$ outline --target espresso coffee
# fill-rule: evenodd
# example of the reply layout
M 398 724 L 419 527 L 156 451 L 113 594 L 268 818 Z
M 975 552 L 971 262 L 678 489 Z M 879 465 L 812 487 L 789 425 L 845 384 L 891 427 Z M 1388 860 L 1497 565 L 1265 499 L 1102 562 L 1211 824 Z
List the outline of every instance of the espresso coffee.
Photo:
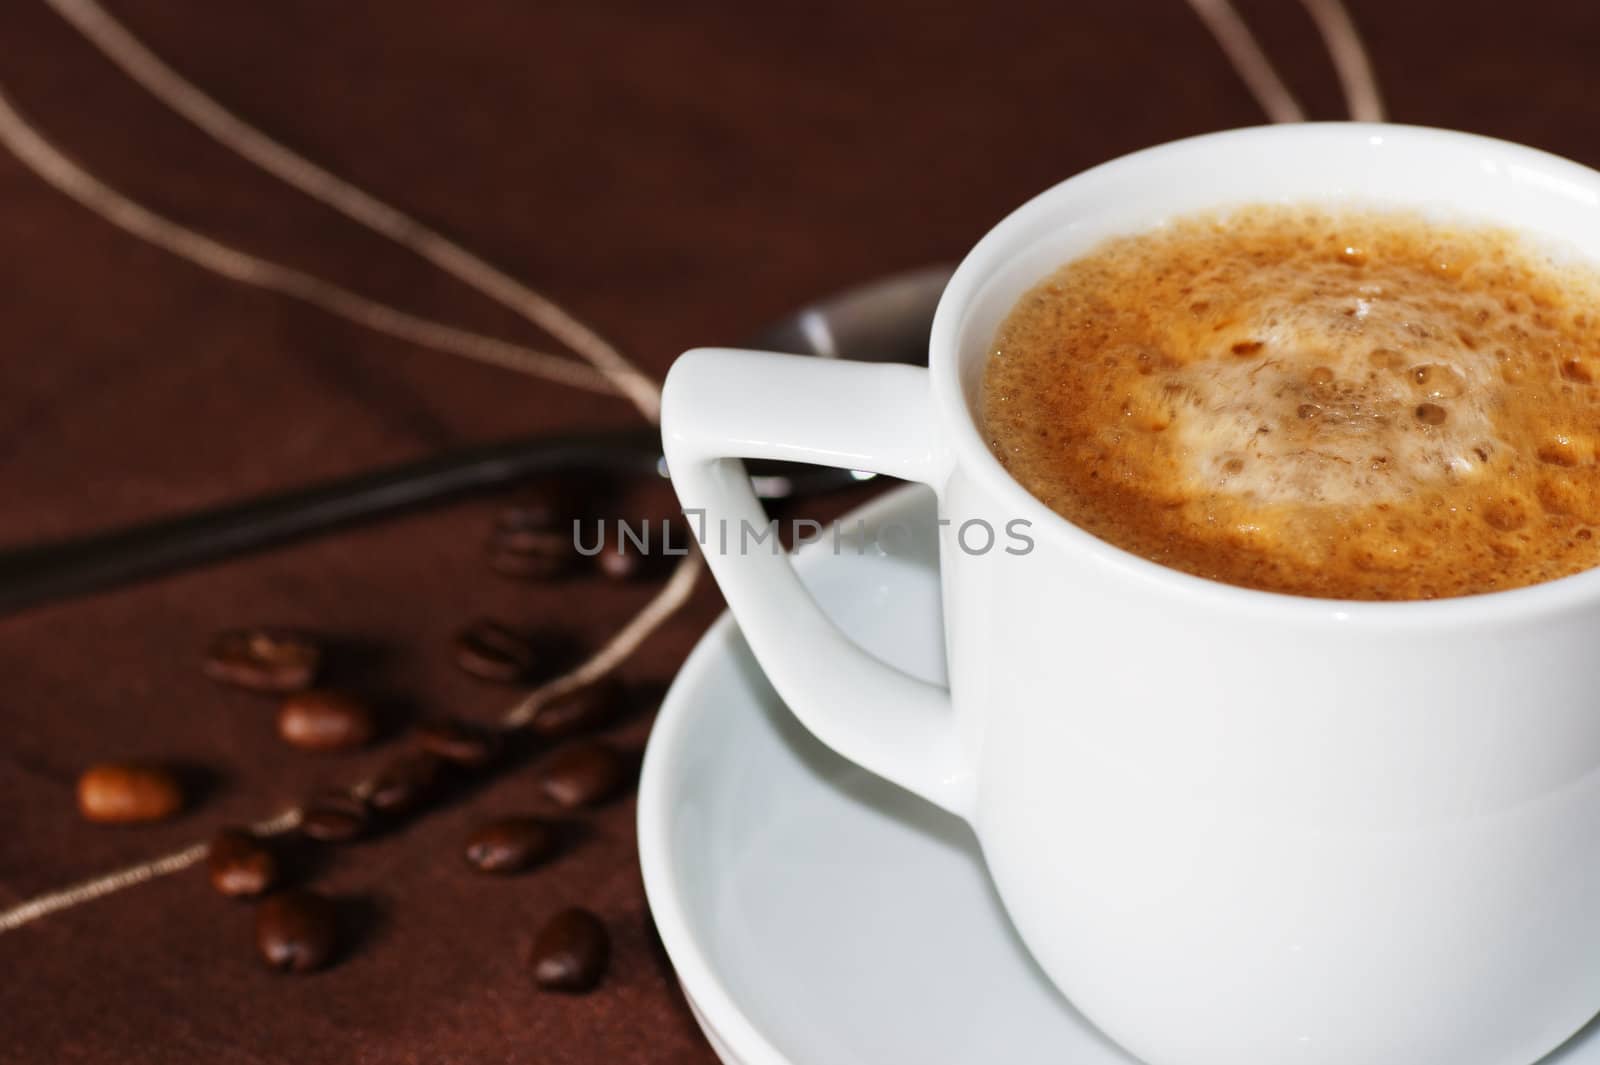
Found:
M 1460 596 L 1535 584 L 1600 565 L 1600 464 L 1600 271 L 1561 259 L 1510 232 L 1380 211 L 1266 206 L 1180 220 L 1144 234 L 1113 239 L 1063 267 L 1022 297 L 998 331 L 986 369 L 982 421 L 993 452 L 1023 486 L 1068 520 L 1118 547 L 1182 571 L 1250 588 L 1338 599 L 1402 600 Z

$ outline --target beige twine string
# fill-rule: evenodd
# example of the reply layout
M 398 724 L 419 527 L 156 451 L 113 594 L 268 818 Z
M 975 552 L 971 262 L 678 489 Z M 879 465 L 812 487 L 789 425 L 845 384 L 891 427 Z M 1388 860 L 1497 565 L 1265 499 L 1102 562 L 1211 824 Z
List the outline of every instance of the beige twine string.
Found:
M 583 363 L 424 319 L 356 294 L 324 280 L 230 248 L 167 219 L 128 199 L 79 167 L 39 135 L 0 89 L 0 143 L 45 181 L 111 223 L 144 240 L 223 277 L 296 298 L 375 331 L 427 347 L 570 386 L 607 393 L 616 391 L 606 376 Z
M 1383 122 L 1385 115 L 1380 93 L 1369 55 L 1348 11 L 1340 0 L 1301 0 L 1318 28 L 1336 70 L 1351 118 L 1363 122 Z
M 51 914 L 187 868 L 205 859 L 209 844 L 196 843 L 166 855 L 75 884 L 69 888 L 41 895 L 0 913 L 0 933 L 8 932 Z M 251 826 L 251 830 L 259 836 L 272 836 L 290 830 L 300 822 L 301 810 L 291 809 L 271 819 Z
M 298 154 L 242 120 L 167 65 L 93 0 L 44 0 L 122 70 L 163 103 L 221 143 L 283 181 L 368 228 L 395 241 L 452 276 L 527 318 L 601 371 L 652 422 L 658 421 L 660 396 L 657 384 L 630 364 L 613 345 L 555 303 L 444 236 Z
M 1230 0 L 1187 0 L 1192 8 L 1210 31 L 1234 69 L 1273 123 L 1305 122 L 1306 114 Z M 1385 118 L 1377 83 L 1366 48 L 1342 0 L 1300 0 L 1316 26 L 1337 73 L 1350 117 L 1357 121 L 1380 122 Z
M 1305 121 L 1305 112 L 1281 78 L 1249 28 L 1229 0 L 1187 0 L 1211 33 L 1226 57 L 1272 123 L 1290 123 Z
M 162 218 L 111 189 L 75 165 L 40 136 L 0 93 L 0 141 L 43 179 L 113 224 L 222 276 L 298 298 L 380 332 L 439 350 L 583 388 L 612 388 L 629 398 L 652 423 L 659 419 L 659 388 L 599 335 L 546 298 L 409 217 L 282 146 L 238 118 L 166 65 L 93 0 L 45 0 L 133 79 L 220 142 L 305 193 L 405 247 L 470 286 L 512 308 L 580 355 L 596 373 L 552 355 L 429 321 L 357 295 L 330 283 L 227 247 Z M 524 728 L 551 701 L 596 680 L 613 669 L 689 598 L 704 563 L 693 547 L 652 601 L 586 662 L 529 693 L 502 717 L 506 729 Z M 1305 114 L 1228 0 L 1188 0 L 1272 122 L 1301 121 Z M 38 896 L 0 913 L 0 935 L 40 918 L 192 866 L 205 858 L 208 844 L 197 844 Z M 1339 0 L 1303 0 L 1328 46 L 1354 119 L 1381 121 L 1382 106 L 1372 69 L 1356 29 Z M 281 835 L 298 825 L 302 811 L 290 809 L 250 827 L 261 836 Z M 350 789 L 358 794 L 370 788 L 370 780 Z

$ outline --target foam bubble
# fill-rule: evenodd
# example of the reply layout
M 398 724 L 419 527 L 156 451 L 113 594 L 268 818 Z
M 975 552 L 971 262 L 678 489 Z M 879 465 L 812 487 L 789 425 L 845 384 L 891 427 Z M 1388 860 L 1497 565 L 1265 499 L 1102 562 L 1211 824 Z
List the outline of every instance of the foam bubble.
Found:
M 1249 358 L 1238 358 L 1238 341 L 1227 345 L 1232 358 L 1196 356 L 1161 383 L 1176 386 L 1190 401 L 1172 409 L 1172 428 L 1181 438 L 1190 485 L 1247 495 L 1260 502 L 1371 503 L 1405 497 L 1426 484 L 1473 475 L 1480 467 L 1471 449 L 1484 440 L 1498 442 L 1492 411 L 1500 369 L 1492 354 L 1461 343 L 1445 326 L 1470 314 L 1471 306 L 1435 307 L 1395 294 L 1358 299 L 1352 314 L 1346 292 L 1308 287 L 1297 262 L 1264 268 L 1255 280 L 1267 293 L 1234 313 L 1232 327 L 1255 338 Z M 1224 453 L 1248 456 L 1247 470 L 1221 484 L 1213 479 L 1216 456 Z M 1377 469 L 1367 458 L 1375 452 L 1389 458 Z M 1387 353 L 1375 367 L 1374 351 Z M 1226 292 L 1217 292 L 1210 301 L 1221 302 Z

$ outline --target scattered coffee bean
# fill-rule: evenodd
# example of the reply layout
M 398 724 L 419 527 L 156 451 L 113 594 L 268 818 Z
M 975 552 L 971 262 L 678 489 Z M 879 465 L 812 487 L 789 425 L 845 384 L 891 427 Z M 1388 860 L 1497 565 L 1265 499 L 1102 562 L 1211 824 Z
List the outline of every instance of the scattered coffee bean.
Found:
M 272 968 L 288 972 L 308 972 L 324 966 L 333 955 L 337 940 L 336 908 L 330 900 L 311 891 L 295 890 L 270 897 L 260 903 L 256 910 L 255 931 L 257 949 L 264 961 Z
M 467 861 L 480 871 L 491 873 L 510 873 L 526 869 L 545 860 L 555 853 L 559 840 L 557 827 L 547 821 L 531 817 L 511 817 L 484 824 L 468 836 L 464 854 Z
M 605 972 L 610 952 L 609 936 L 604 925 L 596 915 L 584 909 L 574 907 L 556 914 L 539 933 L 533 945 L 531 960 L 536 982 L 543 989 L 562 992 L 585 992 L 597 986 Z
M 629 763 L 627 758 L 614 747 L 604 741 L 586 740 L 570 744 L 558 749 L 545 759 L 541 769 L 542 788 L 548 796 L 562 806 L 571 807 L 594 805 L 603 802 L 618 793 L 627 782 Z
M 425 802 L 435 790 L 440 781 L 443 762 L 438 756 L 428 751 L 419 750 L 401 754 L 388 763 L 373 780 L 372 788 L 367 798 L 370 806 L 381 813 L 398 814 L 408 812 Z
M 304 634 L 282 629 L 254 628 L 226 631 L 214 637 L 203 664 L 204 674 L 217 681 L 253 690 L 271 693 L 289 693 L 307 688 L 314 682 L 321 658 L 321 649 L 312 639 Z
M 357 839 L 367 831 L 371 815 L 365 802 L 348 792 L 331 791 L 316 796 L 305 805 L 299 825 L 300 834 L 319 842 L 340 843 Z
M 182 789 L 175 775 L 163 767 L 127 763 L 109 763 L 90 768 L 81 775 L 77 784 L 77 799 L 80 812 L 89 821 L 101 823 L 132 823 L 162 820 L 176 814 L 183 805 Z
M 207 854 L 207 867 L 211 884 L 221 894 L 232 897 L 255 897 L 263 894 L 272 888 L 278 877 L 278 868 L 274 854 L 265 842 L 246 829 L 223 829 L 210 843 Z
M 280 737 L 292 746 L 311 751 L 338 751 L 358 748 L 371 742 L 376 730 L 374 713 L 366 703 L 348 694 L 322 689 L 312 689 L 289 696 L 282 705 L 277 718 L 277 726 Z
M 562 520 L 546 510 L 512 506 L 502 511 L 498 517 L 489 542 L 490 567 L 503 575 L 528 579 L 548 579 L 558 576 L 569 568 L 576 556 L 572 533 Z
M 498 622 L 486 619 L 475 622 L 456 636 L 456 661 L 462 670 L 482 679 L 504 683 L 513 683 L 526 678 L 537 664 L 538 656 L 533 644 L 525 637 Z
M 559 576 L 568 570 L 574 554 L 569 537 L 559 533 L 544 533 L 540 542 L 527 547 L 511 548 L 503 544 L 490 545 L 489 564 L 491 569 L 503 576 L 526 580 L 549 580 Z
M 531 482 L 523 488 L 514 504 L 503 508 L 497 517 L 497 528 L 570 529 L 570 522 L 585 510 L 584 497 L 587 493 L 571 477 L 551 476 Z
M 602 575 L 618 581 L 629 581 L 640 577 L 647 569 L 650 559 L 638 546 L 619 537 L 608 537 L 598 553 L 593 558 L 594 565 Z
M 548 738 L 564 737 L 601 728 L 613 720 L 620 710 L 624 700 L 624 688 L 619 678 L 611 674 L 556 699 L 542 707 L 529 724 L 529 729 L 536 734 Z
M 513 550 L 536 550 L 546 545 L 550 535 L 560 535 L 562 530 L 559 522 L 520 507 L 504 509 L 497 517 L 491 537 L 491 544 Z
M 453 718 L 430 720 L 419 725 L 416 732 L 416 742 L 421 749 L 464 768 L 477 768 L 492 760 L 498 752 L 500 745 L 499 736 L 489 729 Z

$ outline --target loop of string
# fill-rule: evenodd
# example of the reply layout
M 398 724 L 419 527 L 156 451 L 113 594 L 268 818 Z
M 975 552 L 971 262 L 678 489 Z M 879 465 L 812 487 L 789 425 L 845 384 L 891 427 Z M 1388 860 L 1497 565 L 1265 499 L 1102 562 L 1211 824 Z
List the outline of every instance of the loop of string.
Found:
M 135 82 L 221 144 L 291 186 L 362 225 L 398 243 L 436 267 L 528 319 L 591 364 L 652 423 L 658 420 L 660 395 L 656 383 L 631 364 L 609 341 L 545 296 L 408 215 L 292 151 L 241 119 L 172 69 L 93 0 L 44 0 Z
M 1252 32 L 1229 0 L 1188 0 L 1194 11 L 1212 34 L 1223 53 L 1272 123 L 1304 122 L 1306 116 L 1302 107 L 1279 75 Z
M 569 386 L 605 393 L 616 392 L 607 377 L 582 363 L 425 319 L 367 298 L 319 278 L 228 247 L 158 215 L 101 182 L 37 134 L 0 87 L 0 142 L 45 181 L 110 223 L 201 268 L 227 278 L 296 298 L 360 325 L 403 340 Z
M 1352 120 L 1363 122 L 1383 122 L 1385 114 L 1381 96 L 1368 52 L 1347 9 L 1340 0 L 1302 0 L 1303 5 L 1315 23 L 1333 62 Z
M 1187 0 L 1271 122 L 1279 124 L 1306 121 L 1306 113 L 1230 0 Z M 1334 66 L 1351 120 L 1369 122 L 1383 122 L 1384 111 L 1378 86 L 1366 48 L 1342 0 L 1300 0 L 1313 21 Z

